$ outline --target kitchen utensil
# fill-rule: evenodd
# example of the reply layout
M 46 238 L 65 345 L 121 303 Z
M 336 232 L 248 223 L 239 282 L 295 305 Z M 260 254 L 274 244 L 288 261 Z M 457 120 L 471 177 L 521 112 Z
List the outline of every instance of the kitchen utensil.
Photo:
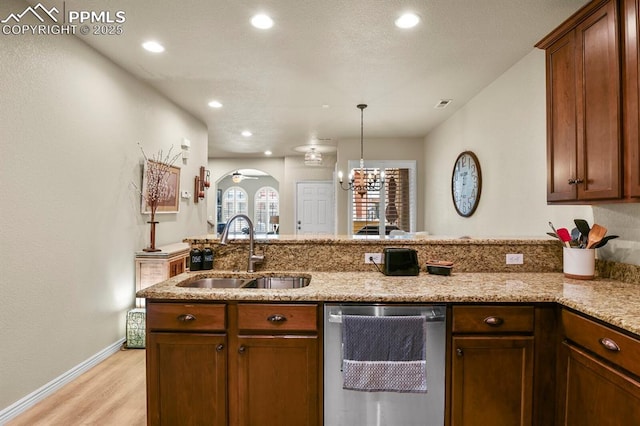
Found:
M 554 238 L 559 239 L 558 235 L 552 232 L 547 232 L 547 236 L 548 235 Z
M 578 243 L 580 242 L 580 238 L 581 234 L 577 227 L 575 228 L 573 228 L 571 232 L 572 241 L 574 241 Z
M 583 249 L 586 245 L 588 237 L 590 231 L 590 227 L 587 221 L 583 219 L 574 219 L 574 222 L 579 231 L 581 235 L 580 239 L 579 240 L 581 249 L 582 247 Z
M 597 244 L 596 244 L 594 248 L 599 248 L 604 246 L 609 240 L 614 239 L 620 237 L 617 235 L 607 235 Z
M 586 248 L 588 249 L 592 248 L 602 240 L 607 232 L 606 228 L 598 224 L 594 224 L 589 233 L 588 238 L 588 242 Z
M 587 221 L 582 219 L 575 219 L 574 222 L 579 231 L 582 235 L 582 236 L 587 237 L 590 232 L 590 227 Z
M 571 236 L 569 232 L 566 228 L 560 228 L 557 230 L 557 234 L 560 240 L 564 243 L 566 247 L 570 247 Z
M 558 238 L 559 239 L 561 238 L 559 237 L 556 229 L 552 223 L 553 222 L 549 221 L 549 225 L 555 234 Z

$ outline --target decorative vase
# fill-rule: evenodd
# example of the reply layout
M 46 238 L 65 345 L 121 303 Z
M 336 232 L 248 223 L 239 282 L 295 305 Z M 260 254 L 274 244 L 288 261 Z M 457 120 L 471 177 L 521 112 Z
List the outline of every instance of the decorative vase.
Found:
M 155 243 L 155 234 L 156 224 L 160 222 L 156 221 L 151 220 L 153 221 L 146 222 L 150 224 L 150 243 L 149 247 L 143 249 L 143 251 L 148 252 L 155 252 L 160 251 L 162 250 L 156 248 Z

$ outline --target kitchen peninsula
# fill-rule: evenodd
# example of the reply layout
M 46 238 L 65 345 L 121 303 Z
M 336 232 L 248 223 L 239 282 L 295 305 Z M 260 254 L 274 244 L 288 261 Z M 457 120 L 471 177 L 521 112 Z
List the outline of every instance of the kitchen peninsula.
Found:
M 216 254 L 214 271 L 186 272 L 137 293 L 147 299 L 149 425 L 185 413 L 177 396 L 190 387 L 210 386 L 211 392 L 198 396 L 190 395 L 187 406 L 202 404 L 203 413 L 214 413 L 222 424 L 259 424 L 258 419 L 282 416 L 281 424 L 323 424 L 323 305 L 328 304 L 443 304 L 447 310 L 447 358 L 445 424 L 459 424 L 463 416 L 483 416 L 488 405 L 496 408 L 502 418 L 484 419 L 493 424 L 564 424 L 565 419 L 577 419 L 585 401 L 595 398 L 595 389 L 601 389 L 618 409 L 603 407 L 627 420 L 640 420 L 640 367 L 640 288 L 636 277 L 627 282 L 602 277 L 616 268 L 601 263 L 599 278 L 584 281 L 565 278 L 561 272 L 561 250 L 557 241 L 540 239 L 485 239 L 357 240 L 345 238 L 283 238 L 257 242 L 258 250 L 264 252 L 266 260 L 257 273 L 231 271 L 246 271 L 247 241 L 235 240 L 227 247 L 217 247 L 216 237 L 186 238 L 191 245 L 214 247 Z M 417 250 L 421 267 L 429 258 L 454 261 L 452 276 L 437 276 L 421 272 L 419 276 L 393 277 L 376 272 L 374 265 L 364 264 L 364 253 L 381 252 L 384 247 L 409 247 Z M 294 289 L 206 288 L 181 287 L 177 284 L 205 277 L 231 277 L 286 276 L 303 274 L 312 277 L 308 286 Z M 487 393 L 461 379 L 461 373 L 488 387 L 513 383 L 515 391 L 494 394 L 478 413 L 477 395 Z M 506 253 L 524 253 L 524 265 L 504 265 Z M 505 369 L 499 376 L 492 375 L 490 365 L 477 362 L 487 355 Z M 288 386 L 288 400 L 277 396 L 271 390 Z M 586 390 L 580 381 L 589 379 L 595 386 Z M 595 404 L 595 418 L 601 415 L 600 404 Z M 201 364 L 210 359 L 209 366 L 204 372 Z M 179 393 L 167 392 L 174 385 Z

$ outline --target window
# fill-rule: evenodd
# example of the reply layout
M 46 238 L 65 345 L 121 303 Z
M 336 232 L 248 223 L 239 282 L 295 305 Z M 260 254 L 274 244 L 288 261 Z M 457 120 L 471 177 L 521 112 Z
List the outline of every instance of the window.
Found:
M 380 235 L 380 231 L 388 235 L 391 230 L 401 230 L 414 233 L 416 220 L 416 161 L 367 161 L 365 165 L 364 173 L 368 174 L 378 170 L 383 170 L 385 174 L 385 185 L 381 191 L 368 191 L 362 194 L 351 192 L 349 196 L 350 212 L 350 228 L 353 235 Z M 356 181 L 359 177 L 360 173 L 358 161 L 350 161 L 349 166 L 353 170 Z
M 226 190 L 223 195 L 223 199 L 222 218 L 225 223 L 236 214 L 247 214 L 248 211 L 247 194 L 245 190 L 237 186 L 233 186 Z M 245 220 L 237 219 L 231 225 L 231 229 L 229 229 L 229 234 L 238 234 L 242 233 L 242 228 L 249 227 Z
M 273 232 L 273 227 L 270 223 L 271 218 L 279 215 L 279 194 L 277 190 L 271 187 L 262 187 L 255 193 L 254 214 L 254 225 L 256 232 Z

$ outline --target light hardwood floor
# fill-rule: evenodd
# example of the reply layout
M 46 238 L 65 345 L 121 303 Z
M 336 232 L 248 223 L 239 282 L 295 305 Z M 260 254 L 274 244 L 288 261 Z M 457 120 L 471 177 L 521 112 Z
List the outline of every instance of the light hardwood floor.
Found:
M 59 390 L 9 422 L 5 426 L 69 426 L 84 425 L 107 426 L 146 426 L 145 350 L 132 349 L 119 351 Z

